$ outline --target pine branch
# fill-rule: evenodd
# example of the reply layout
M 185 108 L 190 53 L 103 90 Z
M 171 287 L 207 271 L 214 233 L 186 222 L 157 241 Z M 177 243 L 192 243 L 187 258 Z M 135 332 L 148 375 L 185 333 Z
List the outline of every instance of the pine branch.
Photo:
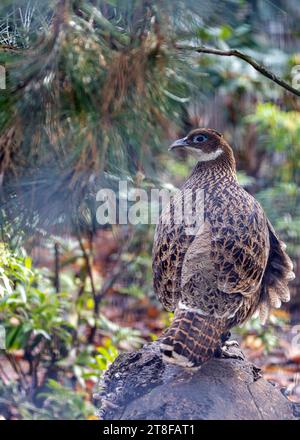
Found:
M 250 56 L 236 49 L 224 50 L 220 50 L 215 48 L 211 48 L 202 46 L 203 47 L 196 47 L 176 45 L 177 49 L 189 50 L 193 50 L 199 53 L 211 54 L 221 56 L 234 56 L 243 60 L 252 66 L 252 67 L 263 75 L 293 94 L 300 97 L 300 91 L 294 88 L 281 78 L 276 75 L 265 67 L 264 65 L 260 64 Z
M 2 52 L 15 53 L 19 53 L 20 51 L 20 49 L 12 45 L 2 44 L 0 42 L 0 53 Z
M 83 1 L 81 5 L 81 10 L 90 16 L 90 20 L 94 20 L 100 27 L 105 35 L 109 35 L 116 39 L 121 44 L 126 46 L 130 43 L 130 39 L 127 35 L 116 28 L 108 19 L 104 17 L 100 10 L 93 6 Z

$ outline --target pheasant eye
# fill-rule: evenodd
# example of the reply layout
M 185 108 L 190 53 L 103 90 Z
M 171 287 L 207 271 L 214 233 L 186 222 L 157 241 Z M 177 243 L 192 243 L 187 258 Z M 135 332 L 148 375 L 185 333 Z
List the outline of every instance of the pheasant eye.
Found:
M 193 142 L 195 142 L 199 143 L 203 142 L 207 140 L 207 137 L 205 135 L 199 134 L 201 135 L 197 135 L 193 138 Z

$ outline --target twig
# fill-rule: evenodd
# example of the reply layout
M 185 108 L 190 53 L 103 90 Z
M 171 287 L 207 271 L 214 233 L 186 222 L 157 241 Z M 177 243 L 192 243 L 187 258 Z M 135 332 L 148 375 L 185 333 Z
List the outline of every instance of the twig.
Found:
M 89 279 L 90 279 L 91 286 L 93 298 L 96 303 L 96 291 L 94 281 L 91 264 L 90 261 L 90 257 L 85 248 L 81 238 L 79 234 L 77 236 L 80 247 L 86 264 L 86 267 Z
M 104 282 L 98 294 L 97 295 L 97 302 L 100 303 L 103 298 L 108 291 L 115 283 L 126 268 L 131 262 L 131 260 L 129 263 L 125 263 L 121 262 L 120 264 L 116 266 L 112 272 L 112 273 L 111 277 L 107 278 Z
M 27 381 L 26 376 L 20 365 L 16 362 L 14 355 L 8 354 L 10 353 L 5 353 L 5 355 L 7 359 L 17 375 L 24 390 L 26 390 L 28 389 L 28 385 Z
M 23 55 L 27 56 L 28 59 L 35 60 L 30 64 L 33 66 L 35 65 L 40 66 L 37 62 L 43 60 L 42 65 L 39 69 L 38 73 L 34 70 L 30 75 L 21 82 L 17 84 L 12 88 L 12 92 L 17 92 L 23 90 L 33 82 L 37 85 L 42 76 L 54 63 L 56 57 L 61 46 L 61 36 L 63 31 L 67 24 L 68 14 L 70 4 L 69 0 L 57 0 L 56 11 L 53 18 L 52 25 L 52 31 L 50 34 L 50 39 L 44 35 L 35 48 L 22 51 Z M 14 65 L 15 68 L 22 66 L 23 59 Z
M 79 232 L 77 235 L 78 241 L 84 258 L 87 272 L 88 276 L 90 280 L 92 292 L 94 303 L 94 315 L 95 323 L 91 330 L 91 332 L 89 338 L 89 343 L 93 343 L 96 332 L 97 326 L 97 320 L 99 313 L 100 300 L 98 298 L 95 287 L 93 275 L 92 271 L 92 267 L 90 261 L 90 256 L 87 252 L 82 241 L 81 237 Z M 89 253 L 92 254 L 92 252 Z
M 8 385 L 10 381 L 10 380 L 4 369 L 1 364 L 0 362 L 0 370 L 1 376 L 0 376 L 3 381 L 5 385 Z
M 119 249 L 117 256 L 119 262 L 114 269 L 111 276 L 105 279 L 101 288 L 98 292 L 96 290 L 92 271 L 92 267 L 90 259 L 93 253 L 92 248 L 93 243 L 92 241 L 92 237 L 90 237 L 90 252 L 88 253 L 85 248 L 79 230 L 77 233 L 77 237 L 85 262 L 88 277 L 89 277 L 91 284 L 92 293 L 94 302 L 94 311 L 95 325 L 91 329 L 89 337 L 89 343 L 93 343 L 95 336 L 97 328 L 97 319 L 99 315 L 100 309 L 100 304 L 103 298 L 111 287 L 113 286 L 122 273 L 124 273 L 124 270 L 127 264 L 120 261 L 122 254 L 127 251 L 132 237 L 133 231 L 129 234 L 125 243 Z
M 224 50 L 220 50 L 215 48 L 203 47 L 205 46 L 197 47 L 185 46 L 177 45 L 176 48 L 186 50 L 193 50 L 199 53 L 211 54 L 221 56 L 234 56 L 243 60 L 252 66 L 252 67 L 263 75 L 293 94 L 300 97 L 300 91 L 294 88 L 281 78 L 276 75 L 265 67 L 264 65 L 260 64 L 250 56 L 236 49 Z
M 5 44 L 0 44 L 0 53 L 2 52 L 15 53 L 19 53 L 21 50 L 18 48 L 14 46 Z
M 121 263 L 112 271 L 112 275 L 109 278 L 105 279 L 105 280 L 99 292 L 97 293 L 95 301 L 95 315 L 98 316 L 99 314 L 100 304 L 102 300 L 106 295 L 107 292 L 109 291 L 119 278 L 121 274 L 123 274 L 125 270 L 129 263 Z M 95 325 L 91 330 L 91 332 L 89 337 L 89 341 L 91 344 L 94 340 L 95 335 L 97 328 L 96 323 Z
M 91 20 L 94 20 L 100 27 L 104 35 L 110 35 L 120 43 L 125 46 L 130 43 L 130 39 L 127 35 L 123 33 L 117 28 L 106 18 L 102 15 L 101 11 L 94 6 L 89 4 L 86 2 L 82 2 L 80 6 L 82 11 L 91 16 Z
M 58 293 L 60 292 L 60 261 L 59 244 L 57 243 L 56 242 L 54 246 L 55 258 L 55 264 L 54 273 L 55 271 L 54 278 L 54 286 L 57 294 Z

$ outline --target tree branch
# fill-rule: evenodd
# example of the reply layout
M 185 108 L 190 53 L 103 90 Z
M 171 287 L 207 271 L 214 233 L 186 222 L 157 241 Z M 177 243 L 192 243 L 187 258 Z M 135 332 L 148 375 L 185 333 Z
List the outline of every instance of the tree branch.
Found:
M 300 97 L 300 90 L 296 89 L 270 71 L 264 66 L 260 64 L 250 56 L 243 53 L 236 49 L 225 50 L 221 50 L 214 48 L 204 47 L 206 46 L 197 47 L 185 46 L 177 45 L 176 47 L 179 49 L 187 50 L 185 49 L 193 50 L 199 53 L 211 54 L 215 55 L 224 56 L 234 56 L 243 60 L 252 66 L 252 67 L 263 75 L 293 94 Z

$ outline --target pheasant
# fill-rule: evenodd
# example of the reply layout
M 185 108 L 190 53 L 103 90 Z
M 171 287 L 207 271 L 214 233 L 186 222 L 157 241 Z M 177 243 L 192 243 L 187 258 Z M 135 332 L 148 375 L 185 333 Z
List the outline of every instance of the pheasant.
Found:
M 172 197 L 169 205 L 163 210 L 156 228 L 153 249 L 153 282 L 155 292 L 166 309 L 175 312 L 173 322 L 160 338 L 160 349 L 164 360 L 185 367 L 197 368 L 215 355 L 219 355 L 232 327 L 242 324 L 258 311 L 263 324 L 267 319 L 271 307 L 280 307 L 282 302 L 287 302 L 290 298 L 288 282 L 295 277 L 291 260 L 285 251 L 286 246 L 278 237 L 259 203 L 239 185 L 236 175 L 236 167 L 233 151 L 222 135 L 215 130 L 200 128 L 192 131 L 185 137 L 176 141 L 170 146 L 170 150 L 182 148 L 191 153 L 196 158 L 197 163 L 191 174 L 177 193 Z M 181 212 L 184 197 L 197 190 L 203 190 L 204 198 L 202 219 L 196 233 L 191 234 L 184 223 L 176 221 L 176 213 Z

